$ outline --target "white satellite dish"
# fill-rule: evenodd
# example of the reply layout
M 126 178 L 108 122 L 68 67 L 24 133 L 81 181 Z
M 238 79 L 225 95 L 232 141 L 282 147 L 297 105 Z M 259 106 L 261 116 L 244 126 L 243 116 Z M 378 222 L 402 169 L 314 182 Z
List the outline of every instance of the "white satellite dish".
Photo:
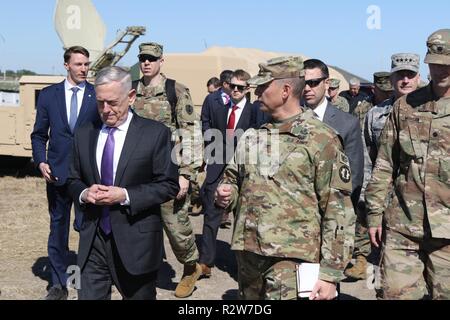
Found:
M 57 0 L 55 9 L 54 22 L 57 33 L 62 42 L 65 49 L 77 45 L 85 47 L 90 53 L 90 57 L 91 61 L 95 61 L 101 54 L 105 47 L 104 45 L 106 33 L 106 27 L 94 6 L 90 0 Z

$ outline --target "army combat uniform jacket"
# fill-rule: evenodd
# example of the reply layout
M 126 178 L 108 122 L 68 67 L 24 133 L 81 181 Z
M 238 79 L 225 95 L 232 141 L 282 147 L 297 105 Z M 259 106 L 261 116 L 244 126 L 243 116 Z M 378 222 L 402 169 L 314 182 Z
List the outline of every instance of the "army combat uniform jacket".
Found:
M 373 166 L 375 165 L 375 161 L 377 157 L 378 151 L 379 140 L 387 119 L 391 111 L 396 97 L 391 97 L 380 104 L 370 109 L 367 113 L 364 120 L 363 137 L 365 146 L 364 151 L 364 175 L 363 190 L 365 190 L 372 174 Z
M 366 199 L 369 211 L 369 226 L 376 227 L 381 225 L 383 217 L 384 201 L 389 192 L 393 187 L 393 197 L 389 206 L 384 213 L 386 227 L 405 235 L 421 238 L 425 235 L 434 238 L 450 239 L 450 98 L 445 98 L 438 99 L 434 96 L 431 85 L 418 90 L 400 99 L 395 103 L 381 136 L 378 155 L 371 180 L 366 191 Z
M 330 103 L 340 110 L 347 113 L 349 112 L 350 107 L 347 100 L 344 98 L 340 96 L 336 96 L 334 103 L 330 98 L 329 101 Z
M 161 73 L 162 78 L 161 82 L 155 87 L 145 87 L 143 83 L 143 79 L 140 80 L 136 90 L 137 96 L 133 109 L 139 116 L 161 122 L 170 128 L 172 132 L 174 141 L 177 146 L 178 150 L 182 150 L 178 158 L 179 168 L 180 166 L 179 174 L 193 181 L 202 161 L 201 157 L 202 153 L 202 139 L 198 114 L 195 112 L 189 90 L 183 85 L 177 82 L 175 84 L 175 90 L 177 98 L 177 102 L 175 110 L 175 117 L 172 117 L 172 111 L 165 88 L 167 78 Z
M 240 140 L 234 158 L 226 168 L 222 183 L 233 185 L 232 207 L 237 206 L 237 215 L 232 240 L 232 249 L 247 251 L 264 256 L 298 259 L 309 262 L 320 263 L 320 279 L 333 282 L 337 282 L 343 279 L 343 271 L 350 259 L 353 248 L 355 228 L 355 216 L 350 198 L 351 189 L 351 176 L 348 160 L 343 151 L 341 141 L 334 131 L 315 117 L 312 110 L 307 109 L 295 118 L 281 124 L 265 124 L 260 130 L 249 129 Z

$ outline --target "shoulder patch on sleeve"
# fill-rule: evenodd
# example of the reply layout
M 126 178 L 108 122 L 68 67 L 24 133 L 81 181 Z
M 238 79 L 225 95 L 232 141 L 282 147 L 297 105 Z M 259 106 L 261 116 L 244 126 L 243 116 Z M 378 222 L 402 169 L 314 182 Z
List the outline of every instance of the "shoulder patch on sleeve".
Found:
M 349 164 L 348 158 L 343 152 L 339 151 L 338 152 L 336 161 L 333 165 L 333 171 L 331 183 L 331 187 L 338 190 L 345 191 L 350 193 L 352 191 L 351 174 L 351 170 Z
M 186 104 L 185 109 L 188 115 L 192 115 L 194 111 L 194 109 L 192 105 L 187 105 Z

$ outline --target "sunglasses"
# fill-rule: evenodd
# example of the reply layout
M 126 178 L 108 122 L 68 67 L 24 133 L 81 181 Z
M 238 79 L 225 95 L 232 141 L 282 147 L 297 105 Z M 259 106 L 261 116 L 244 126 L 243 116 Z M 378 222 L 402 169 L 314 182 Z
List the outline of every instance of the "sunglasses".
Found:
M 325 77 L 320 78 L 307 80 L 305 81 L 305 85 L 307 85 L 311 88 L 314 88 L 318 86 L 323 80 L 328 79 Z
M 237 87 L 237 90 L 241 92 L 247 89 L 247 86 L 234 84 L 230 83 L 229 84 L 231 90 L 235 90 Z
M 150 62 L 154 62 L 159 60 L 161 58 L 150 55 L 140 55 L 139 57 L 139 61 L 142 63 L 146 62 L 148 60 Z

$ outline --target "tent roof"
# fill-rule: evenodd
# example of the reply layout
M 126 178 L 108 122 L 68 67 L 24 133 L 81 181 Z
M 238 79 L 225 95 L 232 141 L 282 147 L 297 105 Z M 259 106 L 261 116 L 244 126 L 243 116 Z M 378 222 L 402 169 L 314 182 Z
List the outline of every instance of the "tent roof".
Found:
M 207 81 L 212 77 L 218 77 L 221 72 L 226 69 L 234 70 L 239 69 L 244 69 L 252 75 L 258 74 L 259 69 L 258 64 L 279 56 L 294 55 L 301 56 L 304 60 L 309 58 L 304 55 L 296 53 L 286 53 L 266 51 L 248 48 L 220 47 L 212 47 L 200 53 L 169 53 L 165 54 L 165 62 L 161 71 L 170 78 L 173 78 L 187 86 L 190 90 L 193 99 L 194 105 L 202 105 L 204 99 L 207 94 L 206 85 Z M 331 67 L 330 70 L 330 76 L 341 80 L 341 90 L 348 90 L 348 82 L 342 74 Z

